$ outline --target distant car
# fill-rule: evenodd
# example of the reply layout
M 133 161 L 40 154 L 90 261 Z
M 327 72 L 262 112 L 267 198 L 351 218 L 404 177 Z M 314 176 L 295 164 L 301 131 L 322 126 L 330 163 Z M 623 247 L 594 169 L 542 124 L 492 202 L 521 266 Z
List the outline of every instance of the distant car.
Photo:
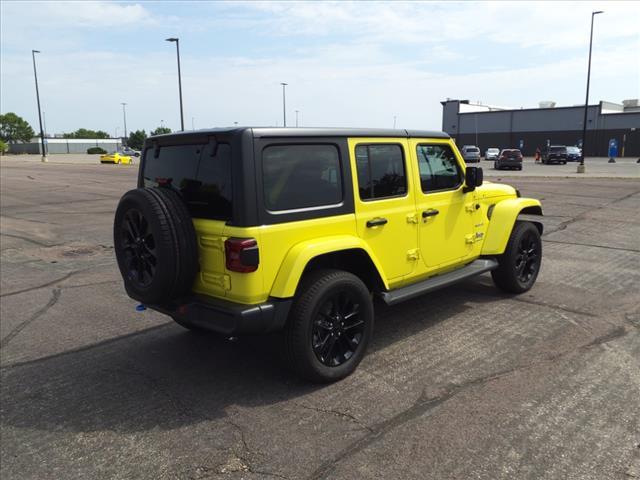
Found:
M 567 146 L 553 146 L 544 147 L 542 151 L 541 158 L 543 164 L 558 163 L 563 164 L 567 163 Z
M 119 152 L 114 152 L 116 153 L 107 154 L 100 156 L 100 163 L 126 164 L 132 164 L 132 157 L 128 155 L 124 155 Z
M 123 155 L 138 157 L 140 157 L 141 152 L 130 148 L 128 147 L 123 147 L 121 151 L 119 152 Z
M 480 150 L 477 146 L 464 145 L 461 150 L 462 156 L 466 163 L 478 163 L 481 157 Z
M 499 157 L 500 151 L 498 148 L 488 148 L 485 153 L 485 160 L 495 160 Z
M 581 149 L 577 147 L 573 146 L 568 146 L 566 147 L 567 151 L 567 161 L 579 161 L 581 157 Z
M 519 149 L 503 149 L 494 163 L 494 168 L 498 170 L 505 168 L 510 168 L 520 170 L 522 170 L 523 159 L 523 155 Z

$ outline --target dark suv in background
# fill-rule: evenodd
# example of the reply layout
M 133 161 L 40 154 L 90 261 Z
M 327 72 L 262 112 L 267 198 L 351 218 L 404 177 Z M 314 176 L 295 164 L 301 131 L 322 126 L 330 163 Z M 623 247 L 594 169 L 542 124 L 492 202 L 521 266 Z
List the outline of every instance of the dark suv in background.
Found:
M 566 146 L 549 146 L 542 149 L 541 159 L 543 164 L 555 163 L 566 164 L 567 162 L 567 150 Z
M 499 170 L 505 168 L 513 168 L 518 170 L 522 170 L 522 166 L 523 156 L 519 149 L 503 149 L 494 163 L 494 169 Z

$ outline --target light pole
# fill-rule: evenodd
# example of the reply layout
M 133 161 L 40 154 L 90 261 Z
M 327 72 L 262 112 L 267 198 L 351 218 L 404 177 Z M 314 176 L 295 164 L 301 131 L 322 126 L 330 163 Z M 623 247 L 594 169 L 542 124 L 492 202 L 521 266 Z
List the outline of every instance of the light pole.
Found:
M 393 120 L 393 128 L 396 129 L 396 125 L 397 117 L 398 116 L 394 115 Z
M 285 128 L 286 126 L 286 96 L 285 89 L 288 84 L 283 82 L 281 82 L 283 93 L 283 124 Z
M 41 144 L 42 154 L 41 158 L 42 162 L 47 162 L 47 153 L 44 138 L 44 134 L 42 118 L 40 102 L 39 96 L 39 92 L 37 74 L 35 58 L 35 53 L 41 53 L 37 50 L 32 50 L 32 54 L 35 80 L 36 92 L 38 110 L 40 131 Z
M 126 114 L 126 107 L 127 103 L 122 102 L 121 104 L 123 108 L 123 112 L 124 130 L 124 135 L 125 141 L 126 143 L 127 135 Z
M 296 122 L 295 124 L 297 128 L 299 125 L 298 118 L 299 110 L 295 110 L 296 118 Z
M 192 130 L 195 130 L 195 119 L 196 118 L 192 117 Z
M 588 67 L 586 91 L 586 96 L 584 110 L 584 115 L 582 139 L 582 145 L 580 163 L 577 168 L 577 173 L 585 173 L 585 168 L 584 161 L 586 140 L 587 122 L 588 108 L 589 94 L 590 78 L 591 60 L 592 50 L 593 30 L 594 18 L 596 14 L 604 13 L 602 11 L 593 11 L 591 19 L 590 40 L 589 48 Z
M 184 131 L 184 127 L 183 104 L 182 98 L 181 75 L 180 63 L 179 42 L 179 38 L 167 38 L 166 41 L 171 42 L 175 42 L 176 44 L 177 59 L 178 73 L 179 95 L 180 109 L 181 127 L 181 131 Z

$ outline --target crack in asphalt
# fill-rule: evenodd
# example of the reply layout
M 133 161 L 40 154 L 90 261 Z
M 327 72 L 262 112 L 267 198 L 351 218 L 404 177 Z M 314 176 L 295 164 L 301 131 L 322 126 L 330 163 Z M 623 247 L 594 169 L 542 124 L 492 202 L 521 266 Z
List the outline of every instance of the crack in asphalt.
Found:
M 312 410 L 317 412 L 331 414 L 348 420 L 358 425 L 358 426 L 371 432 L 373 432 L 373 430 L 353 415 L 346 412 L 330 409 L 325 409 L 318 407 L 301 403 L 294 402 L 293 405 L 298 406 L 302 408 Z
M 12 329 L 0 342 L 0 348 L 4 348 L 18 335 L 28 326 L 33 322 L 42 316 L 52 307 L 57 303 L 60 297 L 61 290 L 58 288 L 52 290 L 52 296 L 45 306 L 37 311 L 28 319 L 22 322 Z
M 288 479 L 288 477 L 278 473 L 254 469 L 256 468 L 252 466 L 252 462 L 246 456 L 262 455 L 262 454 L 251 449 L 247 443 L 245 429 L 227 417 L 224 421 L 235 429 L 239 433 L 243 451 L 242 453 L 234 452 L 238 459 L 242 461 L 247 472 L 256 474 L 269 476 L 277 478 Z M 217 471 L 218 475 L 227 473 L 225 472 Z
M 71 277 L 77 274 L 86 272 L 93 269 L 111 265 L 111 263 L 107 264 L 99 264 L 93 265 L 89 267 L 78 270 L 74 270 L 59 278 L 39 285 L 19 290 L 6 293 L 0 294 L 0 298 L 2 298 L 16 295 L 29 292 L 47 287 L 65 281 Z M 63 288 L 70 288 L 68 287 L 60 287 Z
M 583 347 L 584 348 L 601 345 L 612 341 L 624 336 L 629 332 L 622 326 L 620 326 L 596 338 Z
M 572 242 L 567 242 L 547 239 L 545 238 L 544 242 L 547 243 L 565 244 L 570 245 L 582 246 L 600 248 L 621 251 L 632 252 L 636 253 L 640 253 L 640 249 L 633 249 L 618 247 L 601 245 L 591 244 Z M 555 230 L 558 231 L 560 230 Z
M 130 338 L 147 334 L 157 330 L 163 329 L 174 324 L 173 320 L 153 327 L 108 339 L 82 347 L 35 359 L 16 362 L 8 365 L 4 365 L 0 366 L 0 371 L 3 371 L 35 364 L 48 361 L 53 359 L 84 352 L 96 348 L 104 347 L 116 342 Z
M 3 213 L 4 214 L 0 215 L 2 217 L 14 220 L 23 221 L 27 222 L 34 223 L 49 225 L 54 225 L 58 226 L 61 224 L 52 222 L 37 220 L 24 218 L 7 215 Z
M 543 301 L 530 299 L 515 296 L 510 298 L 510 299 L 515 301 L 534 305 L 539 306 L 543 306 L 551 309 L 555 309 L 570 313 L 596 318 L 600 316 L 591 312 L 588 312 L 560 305 L 549 303 Z
M 455 385 L 448 385 L 442 394 L 435 397 L 425 397 L 424 391 L 413 405 L 386 420 L 380 422 L 370 428 L 370 432 L 349 445 L 332 458 L 323 462 L 306 480 L 316 480 L 326 478 L 343 461 L 354 456 L 393 430 L 417 418 L 424 416 L 465 390 L 488 383 L 494 380 L 498 380 L 515 372 L 529 370 L 540 366 L 550 361 L 554 361 L 577 351 L 581 351 L 605 344 L 626 335 L 628 331 L 621 326 L 593 339 L 588 343 L 558 354 L 546 357 L 539 361 L 524 365 L 520 365 L 489 374 Z
M 584 212 L 579 214 L 564 222 L 561 222 L 556 228 L 549 231 L 544 231 L 543 237 L 545 237 L 551 234 L 556 232 L 563 231 L 571 224 L 583 219 L 587 218 L 589 214 L 597 210 L 601 210 L 614 204 L 625 200 L 634 196 L 635 195 L 640 194 L 640 189 L 629 194 L 623 196 L 605 204 L 601 205 L 597 207 L 590 208 Z M 545 241 L 550 241 L 548 240 L 545 238 Z
M 50 244 L 46 243 L 26 237 L 27 236 L 22 236 L 14 234 L 4 233 L 6 232 L 0 232 L 0 235 L 3 236 L 19 239 L 39 246 L 49 248 L 64 245 L 59 243 L 57 244 Z

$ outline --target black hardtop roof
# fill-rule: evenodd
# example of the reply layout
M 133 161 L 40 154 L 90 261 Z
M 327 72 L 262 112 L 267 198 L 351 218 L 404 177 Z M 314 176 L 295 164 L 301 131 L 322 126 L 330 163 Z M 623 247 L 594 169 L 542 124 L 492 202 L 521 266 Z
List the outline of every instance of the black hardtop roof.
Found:
M 451 137 L 446 133 L 439 131 L 394 129 L 358 128 L 320 128 L 298 127 L 234 127 L 230 128 L 221 128 L 207 129 L 178 132 L 151 137 L 148 139 L 166 139 L 170 137 L 195 136 L 212 136 L 221 135 L 230 136 L 241 135 L 250 130 L 254 138 L 271 137 L 389 137 L 408 137 L 431 138 L 447 139 Z

